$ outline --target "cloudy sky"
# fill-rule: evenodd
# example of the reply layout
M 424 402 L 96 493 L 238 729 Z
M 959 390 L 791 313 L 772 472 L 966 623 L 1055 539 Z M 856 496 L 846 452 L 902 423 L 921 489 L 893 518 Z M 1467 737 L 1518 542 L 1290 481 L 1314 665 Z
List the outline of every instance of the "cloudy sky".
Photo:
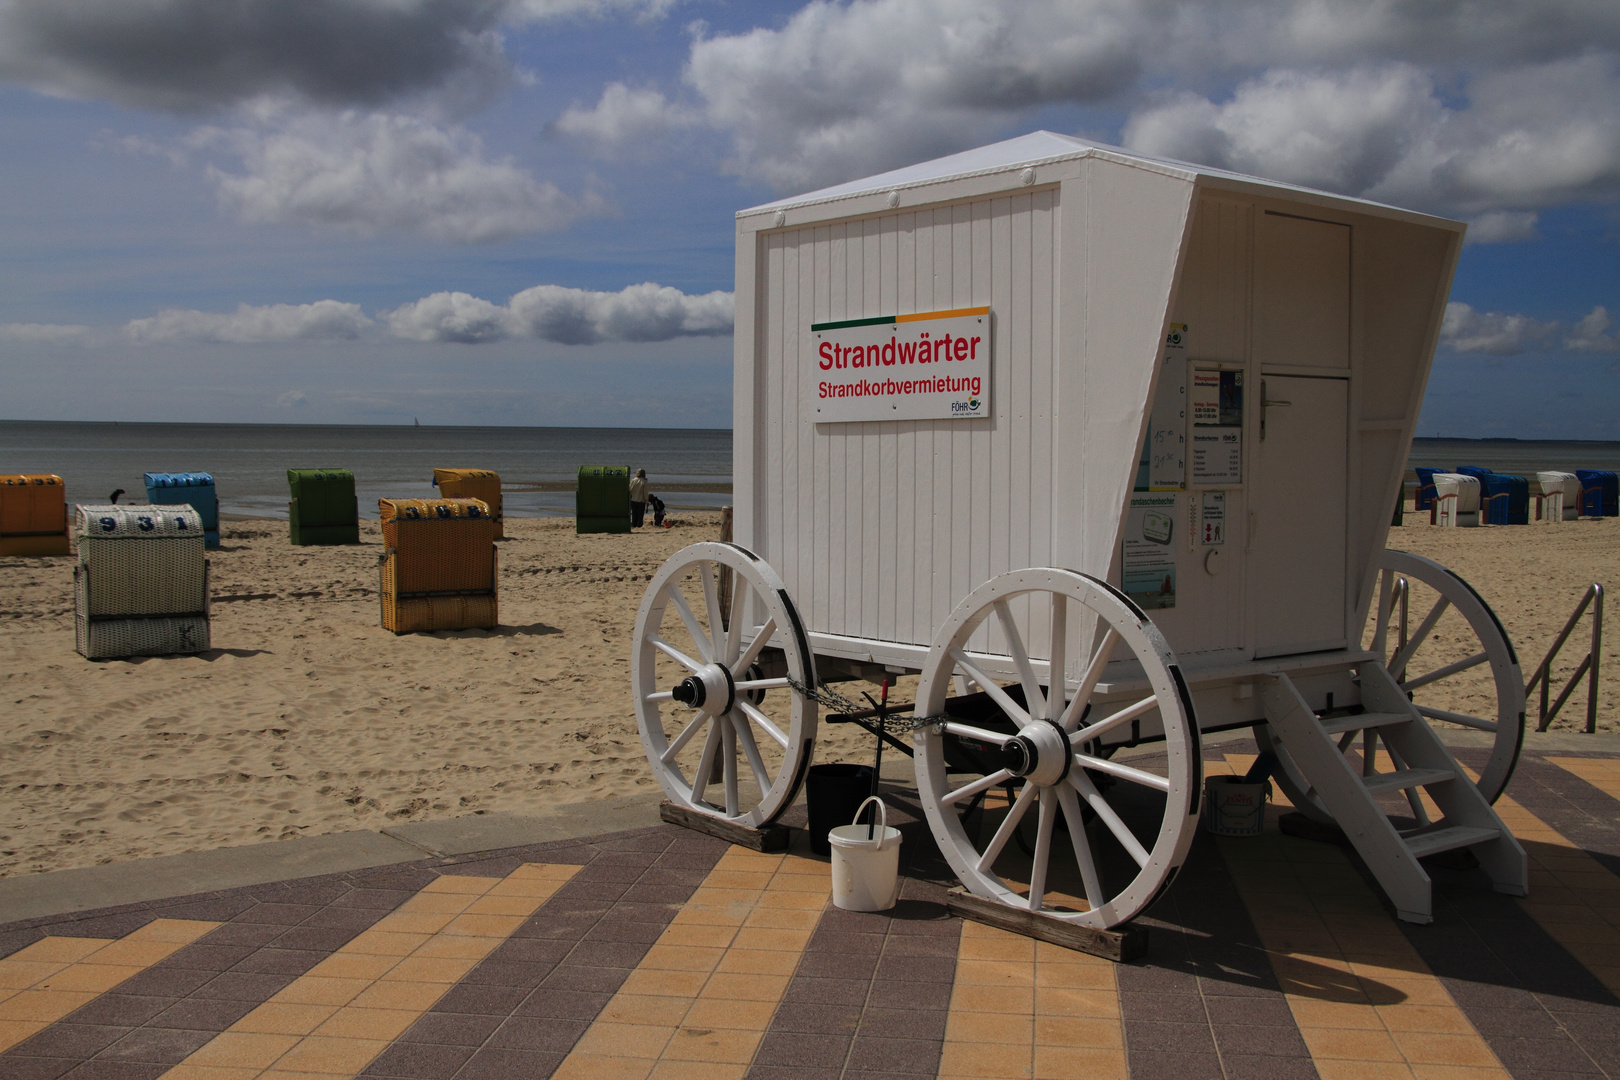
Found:
M 1042 128 L 1453 216 L 1471 222 L 1419 435 L 1620 438 L 1620 5 L 1611 0 L 863 0 L 809 4 L 766 0 L 0 0 L 0 416 L 20 419 L 729 426 L 733 212 L 747 206 Z

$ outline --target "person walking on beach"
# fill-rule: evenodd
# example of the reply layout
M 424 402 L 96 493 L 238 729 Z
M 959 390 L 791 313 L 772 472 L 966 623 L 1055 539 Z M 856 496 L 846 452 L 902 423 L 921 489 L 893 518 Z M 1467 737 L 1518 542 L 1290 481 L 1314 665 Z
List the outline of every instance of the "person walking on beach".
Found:
M 629 489 L 632 528 L 640 528 L 643 524 L 644 516 L 648 495 L 648 482 L 644 468 L 637 470 L 636 475 L 630 480 Z

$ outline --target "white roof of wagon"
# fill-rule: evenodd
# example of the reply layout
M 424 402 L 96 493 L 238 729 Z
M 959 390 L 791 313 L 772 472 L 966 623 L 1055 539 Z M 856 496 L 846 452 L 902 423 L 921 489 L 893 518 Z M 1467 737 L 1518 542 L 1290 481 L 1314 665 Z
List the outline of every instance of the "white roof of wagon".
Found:
M 1073 136 L 1040 130 L 1018 137 L 738 211 L 738 218 L 784 209 L 830 203 L 878 192 L 921 187 L 945 181 L 1019 170 L 1026 167 L 1095 156 L 1194 179 L 1224 181 L 1236 186 L 1270 189 L 1281 195 L 1305 196 L 1311 201 L 1353 205 L 1362 211 L 1440 224 L 1460 224 L 1384 204 L 1182 161 L 1139 153 Z

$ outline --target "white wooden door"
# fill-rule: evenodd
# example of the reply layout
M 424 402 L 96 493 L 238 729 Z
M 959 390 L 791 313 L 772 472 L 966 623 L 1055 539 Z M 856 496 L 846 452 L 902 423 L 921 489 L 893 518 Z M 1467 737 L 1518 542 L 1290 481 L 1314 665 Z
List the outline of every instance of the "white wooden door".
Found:
M 1267 376 L 1263 378 L 1263 397 L 1274 404 L 1265 405 L 1257 394 L 1253 405 L 1264 411 L 1264 430 L 1252 475 L 1248 576 L 1256 658 L 1345 647 L 1346 620 L 1348 380 L 1342 378 Z

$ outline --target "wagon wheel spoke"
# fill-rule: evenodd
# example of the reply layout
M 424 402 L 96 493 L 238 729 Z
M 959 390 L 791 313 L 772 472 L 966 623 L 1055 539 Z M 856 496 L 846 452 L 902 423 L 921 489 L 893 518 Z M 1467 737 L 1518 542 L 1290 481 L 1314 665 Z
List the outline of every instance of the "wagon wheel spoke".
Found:
M 1086 833 L 1083 818 L 1075 791 L 1067 786 L 1060 785 L 1055 789 L 1062 809 L 1089 906 L 1098 907 L 1103 899 L 1103 893 L 1097 871 L 1089 837 Z
M 725 642 L 723 635 L 721 612 L 719 603 L 716 577 L 712 563 L 704 561 L 698 564 L 698 569 L 707 623 L 707 641 L 709 645 L 709 660 L 723 662 Z
M 1091 779 L 1082 771 L 1070 773 L 1069 782 L 1094 810 L 1115 838 L 1140 867 L 1145 866 L 1150 858 L 1149 854 L 1134 834 L 1101 794 Z
M 1420 676 L 1403 680 L 1399 684 L 1402 689 L 1410 692 L 1422 687 L 1439 681 L 1487 662 L 1489 657 L 1482 651 L 1468 658 L 1448 664 Z
M 751 703 L 739 698 L 735 703 L 737 708 L 751 721 L 760 727 L 780 746 L 785 749 L 789 747 L 790 739 L 764 713 Z
M 1170 788 L 1170 781 L 1164 777 L 1102 758 L 1082 753 L 1075 753 L 1074 758 L 1075 765 L 1082 769 L 1090 769 L 1163 792 L 1168 792 Z
M 1119 634 L 1110 626 L 1090 659 L 1074 698 L 1070 701 L 1059 722 L 1065 730 L 1072 731 L 1084 714 L 1084 708 L 1121 639 Z
M 703 714 L 699 714 L 684 728 L 680 734 L 667 748 L 660 757 L 661 762 L 667 764 L 673 761 L 692 739 L 697 732 L 708 724 L 709 718 Z
M 952 805 L 1014 779 L 1010 770 L 1001 769 L 942 796 L 940 801 L 945 804 Z
M 650 638 L 649 643 L 692 673 L 696 673 L 702 670 L 703 665 L 689 657 L 683 652 L 674 646 L 659 638 Z M 650 696 L 644 700 L 651 700 Z
M 1070 734 L 1069 739 L 1074 745 L 1079 746 L 1096 739 L 1118 727 L 1138 719 L 1157 708 L 1158 702 L 1156 697 L 1150 696 L 1097 722 Z
M 776 630 L 775 619 L 768 619 L 759 632 L 740 657 L 728 666 L 734 677 L 747 671 L 774 635 Z M 739 624 L 734 620 L 733 627 Z
M 957 665 L 1016 723 L 1020 725 L 1030 722 L 1031 713 L 1020 706 L 992 679 L 966 658 L 964 651 L 958 648 L 951 651 L 950 655 Z
M 757 786 L 762 790 L 766 789 L 770 783 L 768 771 L 764 763 L 751 729 L 747 723 L 737 722 L 733 713 L 732 726 L 739 742 L 742 746 Z
M 1033 857 L 1028 905 L 1031 911 L 1040 911 L 1045 892 L 1047 876 L 1051 853 L 1051 842 L 1057 807 L 1056 801 L 1052 796 L 1053 789 L 1048 788 L 1041 791 L 1038 796 L 1039 810 L 1035 851 Z
M 722 776 L 726 813 L 728 817 L 736 817 L 739 807 L 739 799 L 737 767 L 737 742 L 735 728 L 728 716 L 723 715 L 716 718 L 716 726 L 721 730 L 721 748 Z
M 741 644 L 741 627 L 743 606 L 749 590 L 745 582 L 734 578 L 732 587 L 731 604 L 726 623 L 726 634 L 724 655 L 724 662 L 729 665 L 736 665 Z M 733 672 L 740 670 L 734 667 Z M 747 670 L 745 665 L 741 670 Z
M 1024 694 L 1029 716 L 1045 715 L 1046 701 L 1037 679 L 1022 636 L 1005 601 L 999 599 L 993 607 L 1006 638 L 1009 650 L 1017 669 Z
M 721 742 L 719 718 L 715 718 L 715 722 L 709 723 L 698 765 L 694 774 L 693 793 L 694 800 L 701 803 L 706 801 L 707 788 L 712 781 L 713 767 Z
M 948 720 L 944 725 L 944 731 L 949 734 L 998 746 L 1004 746 L 1014 737 L 1007 734 L 990 731 L 985 729 Z
M 690 634 L 702 657 L 704 663 L 712 662 L 714 658 L 713 646 L 681 591 L 672 582 L 669 588 L 671 600 Z
M 978 861 L 978 869 L 982 872 L 988 871 L 1003 850 L 1026 813 L 1036 791 L 1036 785 L 1027 782 L 1022 789 Z
M 1066 698 L 1067 644 L 1067 598 L 1055 592 L 1052 596 L 1052 605 L 1049 634 L 1048 685 L 1045 718 L 1057 722 L 1065 712 Z
M 1489 732 L 1496 732 L 1501 725 L 1497 722 L 1474 716 L 1426 706 L 1418 705 L 1416 710 L 1426 718 L 1442 720 L 1479 730 Z

